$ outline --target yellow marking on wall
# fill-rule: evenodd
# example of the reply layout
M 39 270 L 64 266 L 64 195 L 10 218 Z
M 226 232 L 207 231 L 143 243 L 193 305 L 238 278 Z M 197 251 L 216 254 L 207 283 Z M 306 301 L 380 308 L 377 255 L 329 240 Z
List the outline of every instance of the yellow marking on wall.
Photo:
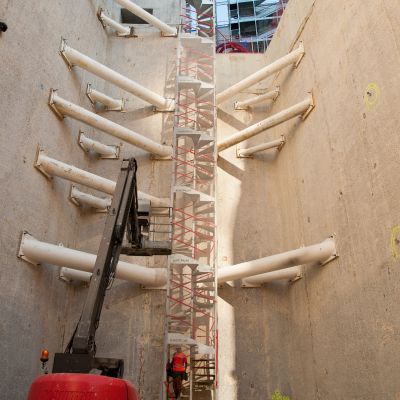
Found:
M 369 83 L 364 92 L 364 102 L 369 110 L 371 110 L 375 108 L 379 101 L 381 93 L 380 87 L 375 83 Z
M 400 258 L 400 226 L 396 226 L 392 228 L 391 235 L 390 244 L 392 257 L 396 259 Z

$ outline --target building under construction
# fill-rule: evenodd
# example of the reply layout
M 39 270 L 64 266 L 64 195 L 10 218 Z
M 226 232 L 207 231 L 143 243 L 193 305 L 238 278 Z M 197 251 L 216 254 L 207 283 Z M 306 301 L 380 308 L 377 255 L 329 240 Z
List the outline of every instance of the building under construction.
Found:
M 216 36 L 217 50 L 221 48 L 221 52 L 230 52 L 234 49 L 238 52 L 265 52 L 276 30 L 288 0 L 216 0 Z M 236 47 L 231 45 L 236 43 Z
M 400 211 L 397 176 L 400 142 L 397 110 L 400 82 L 400 9 L 394 0 L 295 0 L 281 2 L 198 0 L 44 0 L 33 2 L 0 0 L 0 83 L 2 211 L 0 240 L 2 257 L 0 346 L 2 357 L 0 399 L 133 399 L 137 397 L 100 397 L 92 385 L 86 392 L 70 385 L 51 384 L 36 398 L 30 386 L 38 377 L 47 383 L 61 372 L 74 372 L 72 364 L 60 371 L 55 355 L 72 354 L 79 328 L 99 277 L 98 266 L 109 245 L 107 226 L 121 204 L 120 179 L 122 160 L 136 158 L 135 206 L 130 213 L 127 234 L 115 228 L 119 242 L 106 283 L 104 304 L 98 300 L 90 353 L 102 360 L 124 360 L 116 382 L 131 382 L 141 400 L 175 399 L 174 384 L 167 367 L 177 348 L 182 348 L 188 363 L 180 394 L 181 400 L 285 399 L 358 400 L 399 399 L 400 315 L 398 311 L 400 267 Z M 216 53 L 222 32 L 229 42 L 259 46 L 253 53 Z M 141 241 L 130 247 L 133 219 Z M 94 379 L 92 374 L 69 374 L 84 383 Z

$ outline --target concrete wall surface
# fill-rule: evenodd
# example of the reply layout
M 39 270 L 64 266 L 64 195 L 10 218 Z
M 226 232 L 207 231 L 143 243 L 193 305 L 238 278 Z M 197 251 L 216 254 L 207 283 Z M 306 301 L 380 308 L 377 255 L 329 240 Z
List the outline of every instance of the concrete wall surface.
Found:
M 285 135 L 288 141 L 281 151 L 269 150 L 248 159 L 237 159 L 235 146 L 219 154 L 218 217 L 219 266 L 225 266 L 316 243 L 334 233 L 340 258 L 324 266 L 306 265 L 304 278 L 294 283 L 278 282 L 259 288 L 240 288 L 240 282 L 224 285 L 219 292 L 219 400 L 268 399 L 277 388 L 294 400 L 351 400 L 400 399 L 400 384 L 397 368 L 400 350 L 400 320 L 398 309 L 400 263 L 399 148 L 397 105 L 400 99 L 400 10 L 396 3 L 383 0 L 291 0 L 267 54 L 217 54 L 217 93 L 286 53 L 303 41 L 307 53 L 296 71 L 290 67 L 221 105 L 218 111 L 218 135 L 220 140 L 305 98 L 312 89 L 316 107 L 305 121 L 296 118 L 242 143 L 243 148 Z M 59 267 L 48 265 L 35 266 L 16 258 L 22 229 L 28 231 L 39 240 L 96 253 L 104 224 L 104 215 L 75 207 L 68 199 L 70 183 L 55 177 L 50 181 L 33 167 L 38 143 L 52 157 L 113 180 L 117 178 L 121 160 L 100 160 L 83 152 L 76 144 L 79 130 L 107 144 L 119 144 L 120 140 L 66 117 L 62 122 L 48 109 L 47 100 L 50 88 L 58 88 L 61 96 L 93 111 L 85 92 L 87 83 L 114 97 L 127 99 L 127 113 L 96 111 L 101 115 L 159 142 L 171 144 L 173 117 L 171 113 L 155 113 L 151 105 L 77 67 L 70 71 L 58 53 L 61 35 L 67 38 L 69 45 L 166 97 L 174 97 L 176 38 L 161 38 L 158 31 L 146 25 L 137 26 L 138 38 L 117 38 L 110 30 L 104 30 L 95 15 L 100 5 L 118 19 L 119 9 L 112 0 L 42 0 L 33 4 L 20 0 L 0 0 L 0 18 L 10 26 L 7 32 L 0 35 L 0 158 L 1 208 L 0 250 L 2 257 L 0 280 L 0 353 L 3 358 L 0 368 L 0 398 L 23 400 L 33 379 L 41 373 L 39 359 L 41 348 L 48 347 L 51 354 L 64 349 L 78 320 L 87 291 L 86 286 L 59 281 Z M 143 290 L 137 285 L 117 280 L 107 295 L 97 339 L 98 356 L 125 358 L 126 378 L 136 384 L 144 400 L 158 399 L 163 367 L 165 291 Z M 170 197 L 171 162 L 153 160 L 145 152 L 125 143 L 121 155 L 137 157 L 139 189 L 157 197 Z M 167 23 L 176 24 L 179 18 L 179 0 L 137 0 L 138 4 L 150 8 Z M 277 84 L 282 91 L 275 103 L 262 104 L 245 111 L 234 111 L 233 100 L 246 99 Z M 147 266 L 167 266 L 165 257 L 126 259 Z M 81 187 L 85 192 L 102 195 L 95 191 Z
M 335 234 L 339 258 L 325 266 L 306 265 L 304 278 L 294 283 L 279 282 L 266 284 L 263 288 L 246 289 L 225 285 L 219 292 L 220 365 L 220 394 L 222 399 L 270 399 L 276 388 L 296 400 L 343 400 L 400 399 L 400 384 L 397 365 L 400 354 L 400 319 L 398 309 L 400 266 L 399 231 L 400 218 L 399 191 L 399 122 L 397 109 L 400 97 L 399 49 L 400 37 L 400 10 L 395 1 L 291 0 L 271 45 L 265 55 L 217 55 L 217 93 L 254 71 L 287 53 L 302 40 L 307 53 L 297 69 L 289 68 L 221 105 L 218 111 L 218 135 L 220 140 L 303 99 L 311 89 L 314 94 L 316 107 L 304 122 L 297 118 L 258 135 L 240 146 L 247 147 L 286 135 L 287 142 L 281 151 L 270 150 L 257 154 L 251 159 L 236 159 L 235 147 L 220 153 L 218 186 L 219 264 L 225 266 L 320 242 L 331 234 Z M 255 92 L 279 84 L 282 93 L 275 103 L 266 103 L 245 111 L 233 111 L 233 101 L 248 98 Z
M 68 69 L 58 52 L 61 36 L 66 37 L 69 45 L 162 95 L 174 97 L 176 38 L 160 38 L 160 32 L 147 25 L 137 26 L 138 38 L 119 38 L 110 30 L 105 31 L 96 16 L 98 7 L 106 8 L 117 20 L 120 13 L 116 2 L 101 0 L 42 1 L 34 2 L 0 0 L 0 19 L 8 24 L 8 31 L 0 35 L 0 134 L 3 145 L 0 150 L 1 210 L 1 226 L 0 241 L 2 260 L 0 279 L 0 349 L 3 359 L 0 368 L 0 399 L 25 400 L 32 380 L 41 373 L 39 358 L 42 347 L 49 348 L 51 356 L 57 351 L 63 351 L 74 329 L 80 314 L 87 290 L 84 286 L 68 284 L 58 279 L 60 268 L 49 265 L 34 266 L 16 258 L 22 229 L 26 230 L 39 240 L 97 253 L 106 215 L 78 208 L 68 201 L 70 183 L 56 177 L 49 181 L 33 167 L 37 145 L 41 144 L 49 156 L 113 180 L 117 179 L 122 157 L 135 156 L 138 162 L 138 189 L 159 197 L 170 197 L 171 161 L 156 161 L 143 151 L 125 142 L 120 160 L 101 160 L 84 153 L 76 142 L 80 128 L 89 136 L 108 144 L 119 144 L 120 140 L 69 118 L 60 121 L 46 104 L 50 88 L 58 88 L 60 96 L 93 111 L 85 92 L 87 83 L 111 96 L 128 99 L 126 113 L 98 111 L 101 115 L 159 142 L 171 143 L 173 113 L 155 113 L 151 105 L 79 68 Z M 125 359 L 125 377 L 135 384 L 144 399 L 158 399 L 162 374 L 165 291 L 143 290 L 139 286 L 117 280 L 107 296 L 100 328 L 96 337 L 99 356 L 121 357 Z M 179 18 L 179 0 L 152 0 L 138 3 L 150 8 L 167 23 L 175 24 Z M 126 259 L 147 266 L 166 266 L 166 257 Z M 82 191 L 101 196 L 105 194 L 80 186 Z

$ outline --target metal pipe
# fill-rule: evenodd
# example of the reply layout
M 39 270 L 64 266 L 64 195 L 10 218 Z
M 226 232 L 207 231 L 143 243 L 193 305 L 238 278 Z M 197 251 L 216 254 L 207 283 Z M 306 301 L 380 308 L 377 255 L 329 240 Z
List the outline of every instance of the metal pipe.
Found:
M 52 89 L 50 93 L 49 104 L 53 111 L 61 118 L 69 116 L 111 135 L 119 138 L 144 150 L 159 156 L 162 157 L 172 157 L 172 147 L 170 146 L 160 144 L 116 123 L 98 115 L 64 99 L 57 95 L 56 91 Z
M 87 56 L 72 48 L 67 45 L 65 39 L 62 39 L 60 51 L 61 54 L 70 67 L 76 65 L 125 90 L 155 106 L 160 111 L 174 111 L 175 107 L 175 103 L 173 99 L 167 99 L 159 95 L 119 73 L 109 68 Z
M 168 25 L 149 13 L 139 6 L 132 2 L 128 0 L 116 0 L 117 3 L 153 26 L 160 30 L 163 36 L 177 36 L 177 29 Z
M 281 138 L 276 140 L 265 143 L 245 149 L 243 149 L 237 148 L 237 157 L 242 158 L 246 157 L 250 157 L 254 154 L 261 151 L 273 148 L 278 148 L 279 151 L 282 148 L 286 141 L 286 140 L 283 134 Z
M 235 95 L 240 92 L 244 89 L 248 88 L 279 71 L 289 65 L 292 64 L 298 65 L 305 53 L 304 48 L 303 42 L 300 42 L 298 48 L 294 50 L 288 54 L 256 72 L 218 94 L 216 97 L 216 103 L 220 104 L 231 98 Z
M 44 150 L 39 148 L 38 151 L 35 165 L 43 174 L 49 178 L 53 175 L 91 188 L 108 194 L 113 195 L 116 187 L 116 182 L 102 177 L 49 157 L 45 154 Z M 151 206 L 156 207 L 170 207 L 168 200 L 161 199 L 140 191 L 138 191 L 138 198 L 143 199 L 147 199 L 151 201 Z
M 321 242 L 321 243 L 275 255 L 270 256 L 259 259 L 246 262 L 231 266 L 229 266 L 218 269 L 218 283 L 221 284 L 227 281 L 251 277 L 257 275 L 277 270 L 305 264 L 313 262 L 317 262 L 324 264 L 336 257 L 336 249 L 334 239 L 331 237 Z
M 138 192 L 138 197 L 141 199 L 149 200 L 151 204 L 151 207 L 154 208 L 160 207 L 162 208 L 166 207 L 170 207 L 170 200 L 166 198 L 158 198 L 149 194 L 139 191 Z
M 276 86 L 276 88 L 262 95 L 259 95 L 250 99 L 242 101 L 238 101 L 234 103 L 234 108 L 237 110 L 244 110 L 252 106 L 271 99 L 275 101 L 278 96 L 279 96 L 280 92 L 280 88 Z
M 280 124 L 301 114 L 304 120 L 314 106 L 312 95 L 310 94 L 306 99 L 259 122 L 245 129 L 234 134 L 218 143 L 218 152 L 222 151 L 239 143 L 256 135 L 261 132 Z
M 108 26 L 112 28 L 116 31 L 118 36 L 132 36 L 132 31 L 130 27 L 127 27 L 123 25 L 109 17 L 105 14 L 104 10 L 100 9 L 98 13 L 98 17 L 104 27 Z
M 76 281 L 89 282 L 91 278 L 92 274 L 92 273 L 81 271 L 74 269 L 63 267 L 60 270 L 60 277 L 61 279 L 69 282 L 70 281 Z
M 116 182 L 99 176 L 78 168 L 69 164 L 64 163 L 55 159 L 48 157 L 42 149 L 39 149 L 35 165 L 38 169 L 48 177 L 55 176 L 71 181 L 111 195 L 115 192 Z
M 93 151 L 98 154 L 102 156 L 102 158 L 118 159 L 119 155 L 119 150 L 120 150 L 118 146 L 114 146 L 106 145 L 102 143 L 89 138 L 82 132 L 79 133 L 78 142 L 79 146 L 86 152 Z
M 99 211 L 107 211 L 108 207 L 110 207 L 112 200 L 111 198 L 100 198 L 87 193 L 82 192 L 74 186 L 72 184 L 70 194 L 70 200 L 75 204 L 79 206 L 83 205 L 94 208 Z
M 86 93 L 89 99 L 94 106 L 97 102 L 101 103 L 107 107 L 105 108 L 109 111 L 122 111 L 124 106 L 124 100 L 120 99 L 115 99 L 111 97 L 92 88 L 91 84 L 88 84 L 87 87 Z
M 249 277 L 250 278 L 243 279 L 242 284 L 244 286 L 257 286 L 266 283 L 278 280 L 296 280 L 300 278 L 302 274 L 302 268 L 299 266 L 292 267 L 283 269 Z
M 33 263 L 47 263 L 67 267 L 91 273 L 94 267 L 97 255 L 63 247 L 39 241 L 35 239 L 29 234 L 24 232 L 22 237 L 20 249 L 19 253 L 19 257 Z M 142 284 L 156 287 L 165 285 L 167 281 L 167 273 L 166 268 L 150 268 L 122 261 L 118 261 L 116 272 L 116 278 Z

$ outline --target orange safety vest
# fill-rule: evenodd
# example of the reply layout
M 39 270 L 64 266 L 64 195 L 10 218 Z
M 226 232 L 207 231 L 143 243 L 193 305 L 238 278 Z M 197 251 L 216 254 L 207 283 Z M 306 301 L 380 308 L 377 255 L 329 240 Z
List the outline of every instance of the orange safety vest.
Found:
M 177 372 L 185 372 L 185 364 L 187 363 L 187 359 L 184 353 L 182 352 L 180 353 L 175 353 L 172 360 L 172 371 Z

